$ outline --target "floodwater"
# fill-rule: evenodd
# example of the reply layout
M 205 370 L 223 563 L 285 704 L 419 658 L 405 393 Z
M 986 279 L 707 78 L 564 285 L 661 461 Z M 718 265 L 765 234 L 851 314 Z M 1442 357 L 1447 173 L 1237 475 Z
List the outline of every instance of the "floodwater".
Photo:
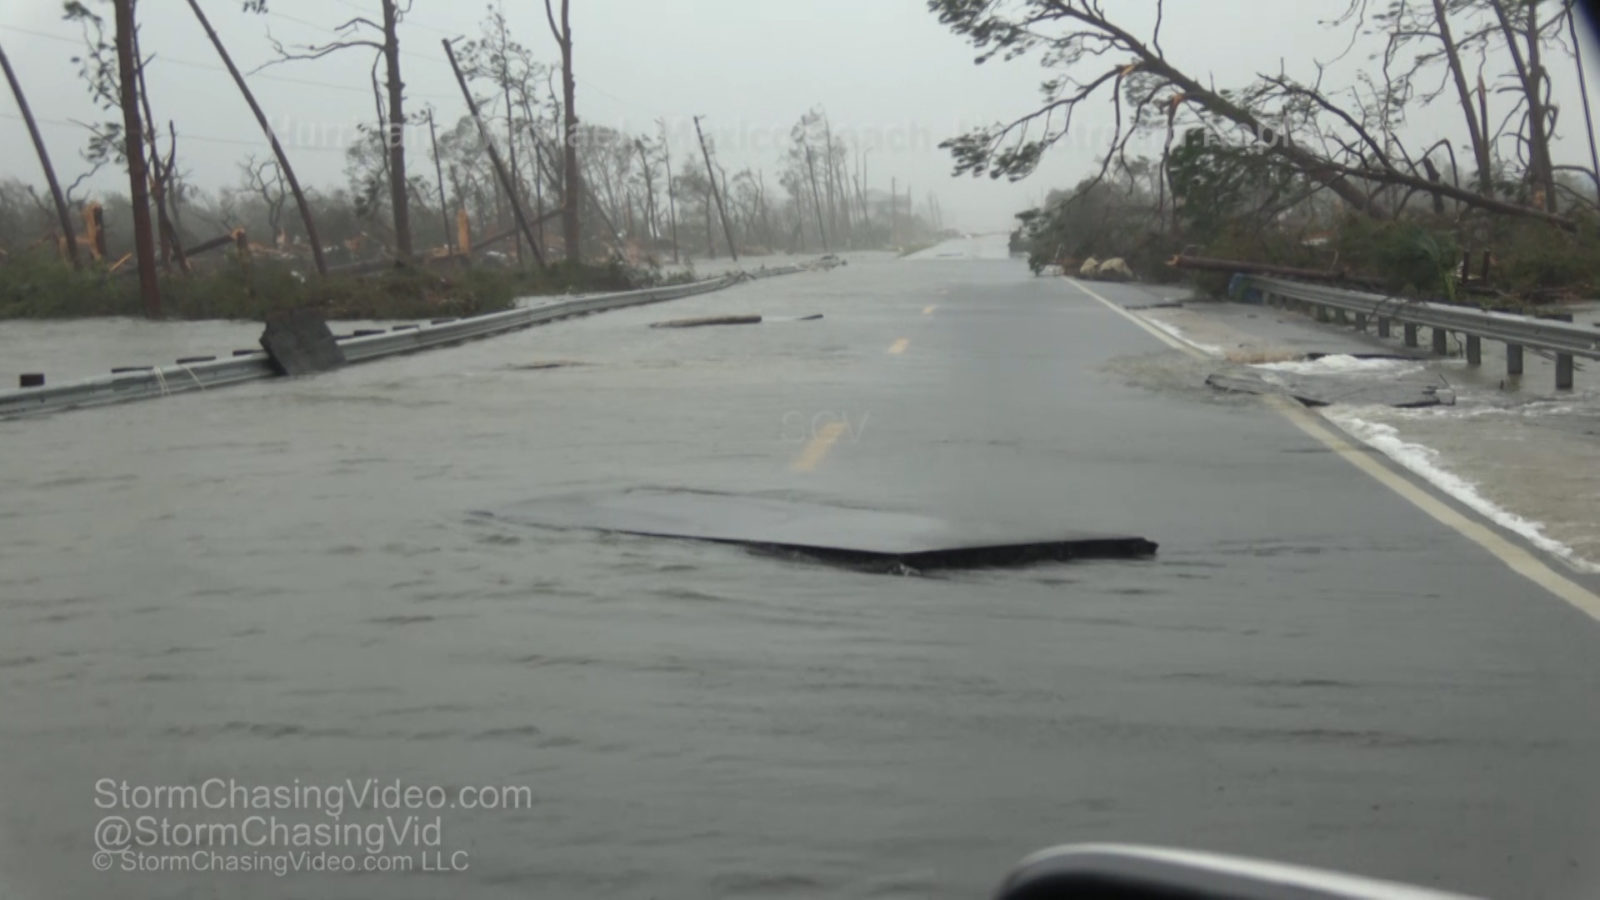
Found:
M 1151 310 L 1143 314 L 1178 329 L 1181 336 L 1216 356 L 1273 359 L 1281 350 L 1297 354 L 1320 351 L 1340 355 L 1312 363 L 1310 371 L 1339 374 L 1357 384 L 1370 380 L 1387 380 L 1407 371 L 1428 373 L 1451 386 L 1455 404 L 1419 409 L 1398 409 L 1385 406 L 1338 404 L 1324 413 L 1333 423 L 1495 523 L 1518 534 L 1581 574 L 1600 574 L 1600 367 L 1580 359 L 1574 390 L 1555 392 L 1553 360 L 1528 352 L 1522 377 L 1506 376 L 1503 344 L 1484 342 L 1482 366 L 1467 366 L 1459 340 L 1451 338 L 1452 357 L 1438 358 L 1417 349 L 1415 360 L 1353 360 L 1349 354 L 1404 351 L 1398 336 L 1384 342 L 1329 325 L 1318 326 L 1301 314 L 1230 304 L 1215 308 L 1203 303 L 1185 310 Z M 1600 328 L 1600 303 L 1570 308 L 1578 325 Z M 1262 362 L 1264 367 L 1305 366 L 1295 362 Z
M 1592 624 L 1371 482 L 1259 404 L 1206 403 L 1104 374 L 1109 360 L 1169 352 L 1123 320 L 1011 261 L 856 259 L 839 271 L 791 276 L 332 373 L 0 425 L 0 896 L 55 897 L 983 897 L 1021 855 L 1063 841 L 1137 841 L 1261 855 L 1490 894 L 1563 898 L 1600 886 L 1600 789 L 1588 775 L 1600 746 Z M 638 485 L 706 489 L 1149 536 L 1162 545 L 1158 559 L 907 577 L 872 575 L 697 543 L 514 527 L 472 515 L 540 496 Z M 96 830 L 111 815 L 188 825 L 145 847 L 140 866 L 193 849 L 194 825 L 273 815 L 287 828 L 330 822 L 302 790 L 370 780 L 447 791 L 444 809 L 346 808 L 337 823 L 394 828 L 381 852 L 334 846 L 364 860 L 398 852 L 427 874 L 185 871 L 97 871 Z M 289 791 L 289 801 L 196 810 L 150 808 L 137 788 L 200 786 L 213 778 Z M 754 312 L 787 319 L 747 328 L 649 329 L 660 319 Z M 75 350 L 103 359 L 126 325 L 74 323 Z M 526 788 L 512 809 L 463 809 L 461 788 Z M 287 849 L 269 831 L 267 846 L 203 847 L 265 865 Z M 794 464 L 823 434 L 831 445 L 812 472 Z

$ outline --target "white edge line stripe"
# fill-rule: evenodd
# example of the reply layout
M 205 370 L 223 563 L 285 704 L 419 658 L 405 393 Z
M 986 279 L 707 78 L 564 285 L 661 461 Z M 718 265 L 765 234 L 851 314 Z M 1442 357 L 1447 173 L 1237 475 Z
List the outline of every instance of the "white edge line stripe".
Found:
M 1265 397 L 1265 401 L 1303 431 L 1431 517 L 1482 547 L 1511 569 L 1596 620 L 1600 622 L 1600 597 L 1557 572 L 1525 548 L 1508 540 L 1480 522 L 1465 515 L 1386 467 L 1341 435 L 1329 429 L 1319 417 L 1280 397 Z M 1170 346 L 1198 359 L 1211 360 L 1212 356 L 1154 326 L 1074 279 L 1066 278 L 1069 284 Z

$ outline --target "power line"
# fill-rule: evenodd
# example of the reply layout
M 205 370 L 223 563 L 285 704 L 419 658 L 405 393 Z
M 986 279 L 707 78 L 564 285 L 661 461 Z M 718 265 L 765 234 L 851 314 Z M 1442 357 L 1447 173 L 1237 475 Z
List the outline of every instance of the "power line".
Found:
M 78 38 L 70 38 L 63 36 L 46 33 L 16 26 L 0 25 L 0 29 L 11 31 L 44 39 L 73 44 L 82 47 L 84 42 Z
M 250 140 L 193 134 L 179 130 L 178 136 L 181 140 L 205 143 L 267 147 L 265 140 Z M 61 119 L 42 118 L 35 116 L 37 124 L 80 129 L 86 127 L 79 123 Z M 288 144 L 286 149 L 320 152 L 330 152 L 345 153 L 347 148 L 341 147 L 324 147 L 309 145 L 304 146 Z M 17 121 L 24 121 L 19 114 L 0 113 L 1 118 Z
M 405 24 L 428 31 L 434 32 L 447 37 L 455 37 L 460 35 L 458 31 L 447 30 L 417 22 L 408 15 L 400 20 Z M 366 9 L 348 0 L 334 0 L 334 2 L 351 10 L 364 13 L 368 12 Z
M 370 93 L 370 88 L 277 75 L 259 74 L 248 76 L 253 80 L 260 80 L 364 94 Z M 219 64 L 198 62 L 157 53 L 154 57 L 157 61 L 209 71 L 226 72 L 225 68 Z M 0 29 L 82 47 L 82 40 L 8 25 L 0 25 Z M 452 99 L 457 95 L 442 93 L 418 92 L 407 92 L 411 96 L 444 99 Z
M 280 18 L 336 36 L 340 37 L 344 34 L 337 29 L 315 23 L 279 12 L 268 12 L 267 15 L 276 18 Z M 443 58 L 401 49 L 400 56 L 424 60 L 443 65 L 447 63 Z

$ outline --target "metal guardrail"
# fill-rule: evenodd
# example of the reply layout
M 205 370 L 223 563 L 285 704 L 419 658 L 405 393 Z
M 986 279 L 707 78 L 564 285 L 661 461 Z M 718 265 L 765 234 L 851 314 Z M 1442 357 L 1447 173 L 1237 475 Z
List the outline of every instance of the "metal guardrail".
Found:
M 1522 375 L 1524 348 L 1553 355 L 1556 363 L 1556 388 L 1563 391 L 1573 388 L 1574 356 L 1600 360 L 1600 331 L 1565 322 L 1444 304 L 1415 301 L 1266 276 L 1241 275 L 1238 286 L 1259 291 L 1268 305 L 1308 306 L 1325 318 L 1329 310 L 1339 311 L 1341 320 L 1347 313 L 1354 314 L 1356 327 L 1364 329 L 1369 319 L 1376 321 L 1379 336 L 1388 337 L 1392 321 L 1404 325 L 1406 346 L 1418 347 L 1417 328 L 1425 327 L 1433 330 L 1433 350 L 1442 356 L 1447 350 L 1447 336 L 1453 332 L 1465 335 L 1467 363 L 1481 365 L 1481 340 L 1488 339 L 1506 344 L 1508 375 Z
M 833 268 L 827 263 L 809 266 L 796 265 L 734 273 L 687 284 L 625 292 L 546 300 L 524 307 L 472 317 L 393 327 L 383 333 L 344 337 L 338 341 L 348 363 L 364 362 L 483 338 L 568 317 L 671 300 L 721 290 L 746 280 L 793 274 L 816 268 Z M 263 351 L 236 351 L 234 358 L 189 362 L 170 366 L 120 370 L 108 375 L 57 385 L 0 392 L 0 419 L 121 403 L 278 377 L 279 371 Z

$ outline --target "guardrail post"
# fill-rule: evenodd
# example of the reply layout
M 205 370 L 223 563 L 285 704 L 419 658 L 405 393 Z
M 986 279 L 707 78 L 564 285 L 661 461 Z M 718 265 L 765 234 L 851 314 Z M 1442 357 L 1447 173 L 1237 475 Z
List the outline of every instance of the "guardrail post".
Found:
M 1367 329 L 1368 318 L 1365 313 L 1357 313 L 1355 316 L 1355 325 L 1356 329 L 1364 333 Z
M 1319 304 L 1316 308 L 1316 318 L 1318 322 L 1326 323 L 1330 320 L 1329 309 L 1325 306 Z
M 1572 390 L 1574 386 L 1574 357 L 1570 354 L 1558 353 L 1556 357 L 1556 390 Z
M 1506 344 L 1507 374 L 1520 376 L 1524 372 L 1523 347 L 1517 344 Z
M 1382 338 L 1389 338 L 1391 335 L 1391 320 L 1385 317 L 1378 317 L 1378 335 Z
M 1410 323 L 1404 323 L 1404 344 L 1406 347 L 1415 348 L 1419 346 L 1418 337 L 1418 326 Z
M 1435 328 L 1432 331 L 1432 352 L 1436 355 L 1443 356 L 1448 354 L 1448 333 L 1445 329 Z
M 1466 361 L 1469 366 L 1477 366 L 1481 365 L 1481 338 L 1475 335 L 1467 335 L 1465 345 Z

